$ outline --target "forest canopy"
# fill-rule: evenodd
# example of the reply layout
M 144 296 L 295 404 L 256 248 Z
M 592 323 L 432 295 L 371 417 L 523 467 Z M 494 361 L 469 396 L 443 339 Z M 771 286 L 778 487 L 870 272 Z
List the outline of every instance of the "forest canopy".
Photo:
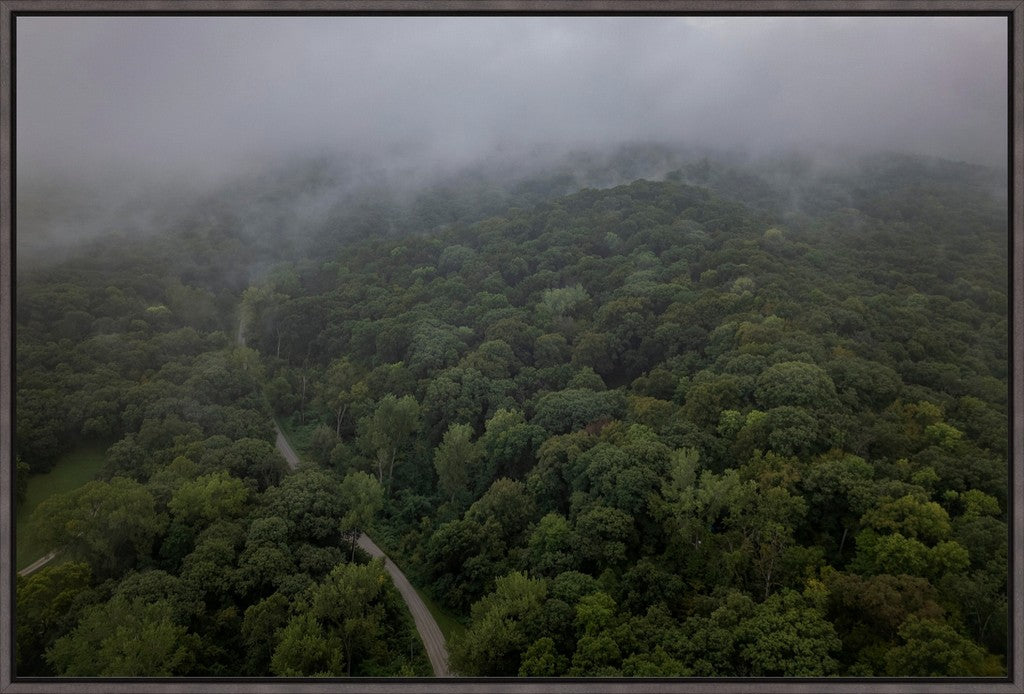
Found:
M 410 615 L 380 563 L 357 547 L 355 537 L 367 530 L 417 586 L 462 626 L 448 642 L 450 668 L 465 676 L 1002 676 L 1007 657 L 1008 367 L 1006 200 L 992 193 L 994 174 L 982 167 L 900 155 L 873 156 L 822 176 L 776 160 L 745 163 L 637 147 L 591 162 L 591 172 L 617 184 L 591 188 L 558 167 L 517 181 L 427 187 L 409 200 L 375 198 L 347 207 L 300 246 L 287 234 L 253 230 L 214 205 L 202 226 L 189 217 L 162 236 L 102 236 L 56 263 L 18 266 L 15 447 L 22 481 L 88 440 L 109 442 L 101 478 L 39 503 L 33 532 L 61 558 L 17 581 L 17 675 L 140 676 L 422 676 L 431 672 Z M 275 417 L 291 433 L 307 463 L 293 473 L 275 446 Z M 634 176 L 668 160 L 674 165 L 659 175 Z

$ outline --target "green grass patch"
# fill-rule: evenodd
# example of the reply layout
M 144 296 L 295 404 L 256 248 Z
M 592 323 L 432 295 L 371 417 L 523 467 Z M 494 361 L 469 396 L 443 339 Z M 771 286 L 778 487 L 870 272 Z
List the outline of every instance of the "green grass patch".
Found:
M 105 453 L 110 444 L 106 442 L 88 442 L 59 457 L 54 467 L 48 472 L 29 476 L 25 502 L 17 505 L 15 510 L 16 534 L 16 567 L 19 571 L 50 552 L 53 548 L 41 546 L 34 542 L 31 537 L 32 532 L 31 513 L 43 500 L 53 495 L 71 491 L 94 479 L 104 465 Z
M 424 591 L 414 586 L 414 588 L 426 606 L 437 623 L 445 638 L 446 643 L 451 641 L 454 636 L 462 636 L 467 630 L 466 626 L 454 615 L 443 608 L 438 604 Z
M 302 460 L 311 460 L 310 449 L 313 435 L 319 423 L 308 418 L 305 424 L 300 423 L 298 414 L 285 417 L 278 417 L 276 421 L 290 444 Z

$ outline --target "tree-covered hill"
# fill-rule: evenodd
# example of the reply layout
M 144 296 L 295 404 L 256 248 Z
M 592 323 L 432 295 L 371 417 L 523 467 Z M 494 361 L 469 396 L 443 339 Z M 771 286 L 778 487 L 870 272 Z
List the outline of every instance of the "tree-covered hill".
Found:
M 16 445 L 24 473 L 41 470 L 84 440 L 113 440 L 103 479 L 48 501 L 39 513 L 41 533 L 71 561 L 19 580 L 19 674 L 420 674 L 425 662 L 394 592 L 377 587 L 381 568 L 350 548 L 353 530 L 380 506 L 373 533 L 414 582 L 469 626 L 450 647 L 452 668 L 464 675 L 613 676 L 999 675 L 1006 671 L 1008 322 L 1006 209 L 991 171 L 949 162 L 886 155 L 839 166 L 799 158 L 753 159 L 634 146 L 608 155 L 576 155 L 534 172 L 487 167 L 399 193 L 381 182 L 357 190 L 333 164 L 293 168 L 276 190 L 273 177 L 250 179 L 177 215 L 164 234 L 101 236 L 57 263 L 18 267 Z M 316 467 L 289 475 L 274 449 L 272 413 L 300 431 Z M 110 628 L 107 616 L 158 636 L 147 654 Z M 239 305 L 248 349 L 235 345 Z
M 246 293 L 251 342 L 267 357 L 272 407 L 316 423 L 313 446 L 323 464 L 376 474 L 389 492 L 386 524 L 393 546 L 440 601 L 467 616 L 470 635 L 454 646 L 453 664 L 467 675 L 880 675 L 991 674 L 1001 672 L 1006 639 L 1007 335 L 1005 208 L 971 168 L 892 158 L 831 181 L 844 196 L 779 212 L 774 204 L 750 207 L 684 181 L 693 171 L 601 190 L 589 189 L 470 224 L 453 224 L 434 233 L 354 244 L 320 263 L 286 267 Z

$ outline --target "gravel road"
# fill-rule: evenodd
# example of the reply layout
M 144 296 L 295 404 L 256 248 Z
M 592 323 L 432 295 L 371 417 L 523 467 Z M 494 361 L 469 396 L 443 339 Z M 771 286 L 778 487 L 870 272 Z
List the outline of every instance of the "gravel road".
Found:
M 412 613 L 415 625 L 425 646 L 430 661 L 436 677 L 451 677 L 452 673 L 448 669 L 448 657 L 444 636 L 425 604 L 402 572 L 366 534 L 361 534 L 357 541 L 358 545 L 372 556 L 382 558 L 386 569 Z
M 19 571 L 18 572 L 18 576 L 27 576 L 40 569 L 52 560 L 57 556 L 57 551 L 53 551 Z
M 275 420 L 276 440 L 276 447 L 285 459 L 292 471 L 294 471 L 298 468 L 300 460 L 295 451 L 293 450 L 276 421 Z
M 374 557 L 382 558 L 386 568 L 413 616 L 415 625 L 424 644 L 435 675 L 439 677 L 452 677 L 447 665 L 448 659 L 444 636 L 436 622 L 424 603 L 402 572 L 366 534 L 361 534 L 357 542 L 360 547 Z M 300 459 L 275 421 L 276 439 L 276 446 L 293 471 L 298 468 Z M 57 556 L 57 552 L 53 551 L 17 573 L 21 576 L 26 576 L 41 568 Z M 240 324 L 236 339 L 239 344 L 244 345 L 243 330 Z
M 361 534 L 357 541 L 358 545 L 372 556 L 382 558 L 386 569 L 407 605 L 413 617 L 416 628 L 425 647 L 435 675 L 439 677 L 452 677 L 448 667 L 448 658 L 444 636 L 436 622 L 426 606 L 402 572 L 366 534 Z M 300 459 L 275 421 L 276 436 L 276 446 L 292 470 L 297 469 Z

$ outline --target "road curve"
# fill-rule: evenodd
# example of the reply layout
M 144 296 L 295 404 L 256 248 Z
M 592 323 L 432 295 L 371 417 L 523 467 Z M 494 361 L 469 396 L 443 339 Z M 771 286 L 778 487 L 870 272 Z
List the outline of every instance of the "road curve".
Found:
M 357 540 L 358 545 L 373 557 L 382 558 L 386 569 L 407 605 L 413 617 L 416 628 L 424 645 L 435 675 L 439 677 L 451 677 L 452 673 L 448 669 L 448 658 L 444 636 L 433 617 L 411 584 L 401 571 L 364 532 Z M 299 467 L 300 459 L 275 420 L 276 446 L 293 472 Z M 54 559 L 59 553 L 55 550 L 18 572 L 18 576 L 27 576 L 41 568 Z M 236 338 L 237 342 L 244 347 L 243 327 L 240 323 Z
M 392 578 L 393 582 L 408 606 L 413 617 L 416 628 L 423 642 L 436 677 L 451 677 L 452 673 L 448 669 L 448 657 L 444 635 L 426 606 L 411 584 L 401 571 L 365 533 L 356 540 L 359 546 L 373 557 L 382 558 L 386 569 Z
M 403 573 L 364 532 L 357 540 L 357 544 L 373 557 L 383 558 L 385 567 L 413 617 L 415 626 L 424 645 L 436 677 L 453 677 L 448 668 L 448 657 L 444 636 L 429 610 Z M 299 467 L 300 459 L 275 421 L 276 439 L 276 447 L 293 471 Z

